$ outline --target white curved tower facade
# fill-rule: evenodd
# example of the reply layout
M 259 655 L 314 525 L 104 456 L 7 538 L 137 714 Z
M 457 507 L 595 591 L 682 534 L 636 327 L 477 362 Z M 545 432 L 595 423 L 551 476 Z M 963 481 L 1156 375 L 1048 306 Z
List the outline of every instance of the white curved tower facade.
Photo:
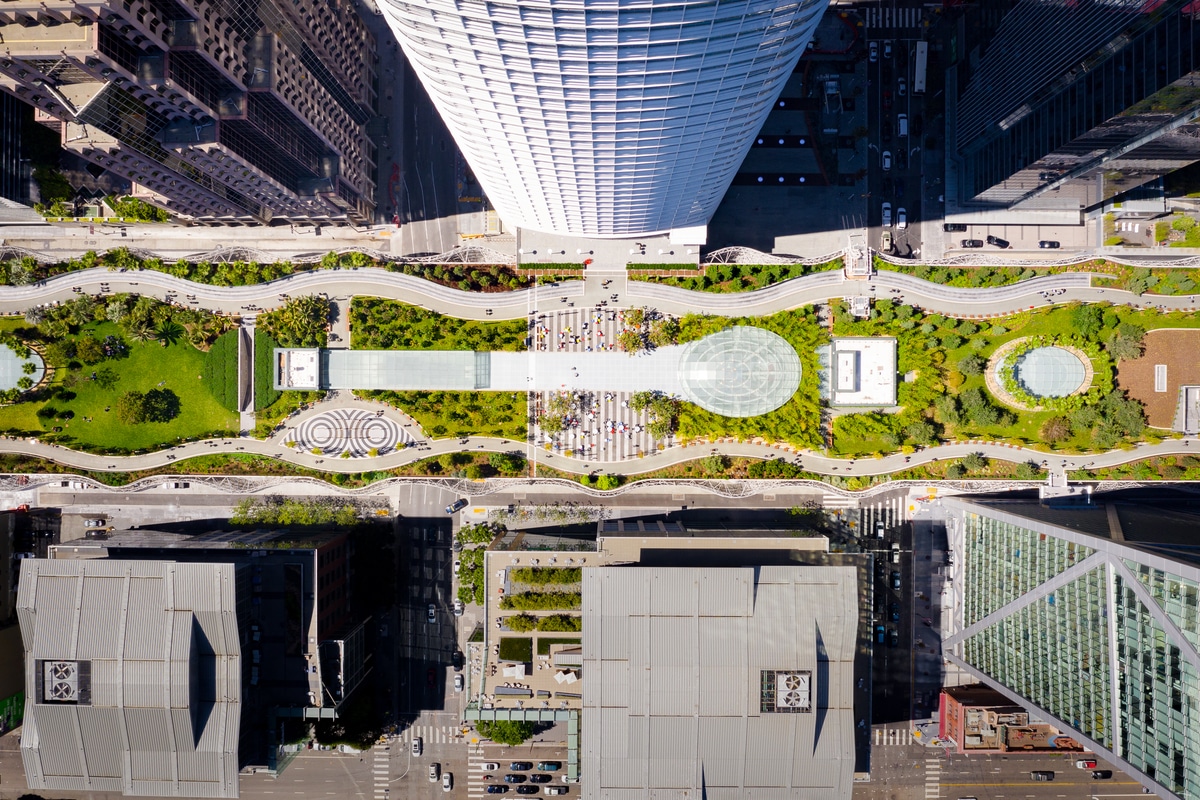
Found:
M 382 0 L 380 5 L 407 56 L 497 211 L 509 225 L 556 233 L 602 237 L 633 236 L 706 225 L 816 27 L 828 0 Z

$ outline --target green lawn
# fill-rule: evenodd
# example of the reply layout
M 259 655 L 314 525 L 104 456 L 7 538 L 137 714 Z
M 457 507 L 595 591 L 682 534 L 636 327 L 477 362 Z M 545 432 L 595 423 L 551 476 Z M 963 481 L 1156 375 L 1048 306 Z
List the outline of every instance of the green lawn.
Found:
M 63 429 L 51 438 L 63 444 L 88 450 L 125 450 L 154 449 L 184 439 L 201 438 L 209 434 L 227 435 L 238 430 L 238 415 L 223 408 L 203 381 L 205 354 L 184 342 L 163 347 L 158 341 L 129 343 L 128 357 L 73 369 L 60 367 L 54 370 L 50 385 L 40 398 L 0 408 L 0 429 L 42 437 L 56 427 Z M 174 391 L 180 400 L 181 414 L 170 422 L 121 425 L 112 410 L 123 393 L 135 390 L 144 392 L 159 387 Z M 91 332 L 99 340 L 109 335 L 122 336 L 119 328 L 110 322 L 84 326 L 82 333 Z M 119 380 L 110 389 L 104 389 L 89 376 L 106 367 L 117 373 Z M 43 421 L 34 413 L 46 406 L 59 412 Z M 74 415 L 63 419 L 64 412 Z
M 499 643 L 499 660 L 522 662 L 532 662 L 532 639 L 527 637 L 502 637 Z
M 238 353 L 239 333 L 235 330 L 224 334 L 216 340 L 205 357 L 203 374 L 205 383 L 219 403 L 229 411 L 238 411 Z
M 537 650 L 539 655 L 548 655 L 550 651 L 550 647 L 557 644 L 572 645 L 577 645 L 582 640 L 578 637 L 566 637 L 538 636 L 537 643 Z
M 472 435 L 496 436 L 521 441 L 527 436 L 527 402 L 524 393 L 475 391 L 362 391 L 360 395 L 390 404 L 413 417 L 431 438 L 458 437 Z
M 255 395 L 255 410 L 263 410 L 270 406 L 279 399 L 281 392 L 274 388 L 274 365 L 273 352 L 279 345 L 271 336 L 260 330 L 256 329 L 254 339 L 255 362 L 254 367 Z
M 409 349 L 432 350 L 520 351 L 525 349 L 528 331 L 525 319 L 495 322 L 482 322 L 451 317 L 401 302 L 372 297 L 354 297 L 350 311 L 351 345 L 353 349 Z

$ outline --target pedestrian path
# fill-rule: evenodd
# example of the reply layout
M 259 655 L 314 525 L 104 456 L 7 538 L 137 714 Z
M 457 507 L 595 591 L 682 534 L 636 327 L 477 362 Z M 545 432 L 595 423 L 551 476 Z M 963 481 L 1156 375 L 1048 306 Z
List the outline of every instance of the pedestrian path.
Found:
M 925 770 L 925 790 L 924 797 L 928 800 L 934 800 L 940 797 L 940 784 L 941 762 L 939 759 L 933 758 L 931 759 L 926 759 Z
M 922 9 L 909 7 L 903 8 L 896 8 L 885 6 L 872 6 L 867 9 L 867 26 L 869 30 L 878 29 L 920 29 L 922 21 Z
M 456 741 L 461 737 L 459 728 L 454 725 L 423 725 L 419 724 L 406 729 L 402 735 L 402 742 L 406 745 L 410 744 L 414 737 L 421 737 L 424 743 L 431 743 L 444 744 Z
M 372 750 L 374 757 L 372 765 L 372 774 L 375 800 L 386 800 L 390 792 L 389 784 L 390 780 L 390 745 L 376 745 Z
M 887 746 L 905 746 L 913 744 L 912 730 L 907 726 L 903 728 L 876 728 L 874 732 L 874 746 L 878 747 Z
M 496 780 L 485 780 L 484 775 L 496 776 L 498 772 L 485 771 L 482 765 L 488 761 L 484 755 L 473 754 L 468 757 L 467 778 L 467 797 L 483 797 L 486 793 L 486 787 Z
M 286 435 L 302 451 L 311 452 L 317 450 L 330 455 L 337 455 L 347 451 L 356 458 L 382 454 L 407 446 L 413 439 L 398 421 L 387 415 L 383 409 L 377 411 L 363 408 L 334 408 L 305 419 L 293 428 L 289 428 Z

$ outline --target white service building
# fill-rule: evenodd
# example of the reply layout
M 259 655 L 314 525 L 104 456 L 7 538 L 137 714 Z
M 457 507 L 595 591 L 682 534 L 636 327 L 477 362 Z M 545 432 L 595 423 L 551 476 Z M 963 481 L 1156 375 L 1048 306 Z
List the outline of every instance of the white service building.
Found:
M 814 31 L 829 0 L 578 0 L 515 2 L 511 0 L 385 0 L 379 5 L 407 56 L 495 208 L 508 225 L 558 234 L 616 238 L 670 232 L 679 243 L 702 244 L 707 224 Z

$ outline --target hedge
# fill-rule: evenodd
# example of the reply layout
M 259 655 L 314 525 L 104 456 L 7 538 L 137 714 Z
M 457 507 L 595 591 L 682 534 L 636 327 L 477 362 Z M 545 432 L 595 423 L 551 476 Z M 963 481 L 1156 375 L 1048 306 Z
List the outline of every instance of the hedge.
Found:
M 503 661 L 530 662 L 532 658 L 532 639 L 525 637 L 506 637 L 500 639 L 498 654 L 499 659 Z
M 514 581 L 525 584 L 541 586 L 549 584 L 575 584 L 581 581 L 582 569 L 569 567 L 561 568 L 551 567 L 539 568 L 525 567 L 510 570 L 509 576 Z
M 581 592 L 559 592 L 525 592 L 501 597 L 500 609 L 505 610 L 564 610 L 581 608 Z
M 236 413 L 239 409 L 238 390 L 239 386 L 238 361 L 238 331 L 234 330 L 221 335 L 211 347 L 205 357 L 202 376 L 205 385 L 221 406 Z
M 254 352 L 255 410 L 262 410 L 274 403 L 279 397 L 281 393 L 274 388 L 274 367 L 273 350 L 280 345 L 269 335 L 261 330 L 255 329 Z

